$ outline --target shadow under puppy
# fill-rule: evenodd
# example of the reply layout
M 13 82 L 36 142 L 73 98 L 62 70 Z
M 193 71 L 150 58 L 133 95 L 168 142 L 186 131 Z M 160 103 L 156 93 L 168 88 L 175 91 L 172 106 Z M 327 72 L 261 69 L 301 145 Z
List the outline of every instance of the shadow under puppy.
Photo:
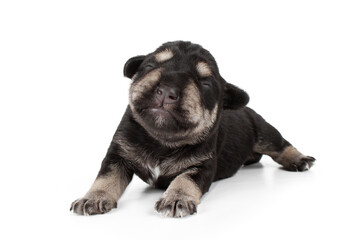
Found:
M 210 53 L 199 45 L 188 42 L 178 41 L 165 43 L 154 52 L 144 56 L 137 56 L 128 60 L 124 67 L 124 75 L 132 80 L 129 96 L 129 105 L 116 131 L 95 182 L 85 196 L 73 202 L 70 209 L 76 213 L 86 215 L 105 213 L 116 207 L 118 200 L 135 174 L 152 186 L 166 190 L 155 206 L 156 210 L 166 216 L 181 217 L 195 213 L 201 197 L 207 192 L 212 182 L 232 176 L 241 166 L 258 162 L 264 153 L 269 156 L 286 169 L 292 171 L 304 171 L 309 169 L 315 160 L 313 157 L 305 156 L 284 139 L 278 131 L 250 108 L 245 107 L 249 100 L 247 93 L 224 80 L 221 76 L 214 58 Z

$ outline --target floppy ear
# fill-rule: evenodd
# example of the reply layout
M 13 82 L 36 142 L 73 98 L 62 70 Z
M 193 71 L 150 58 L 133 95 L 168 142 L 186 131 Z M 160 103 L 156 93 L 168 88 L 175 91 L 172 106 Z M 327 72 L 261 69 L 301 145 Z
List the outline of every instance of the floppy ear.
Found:
M 134 76 L 138 69 L 140 65 L 143 61 L 145 58 L 146 57 L 142 55 L 140 56 L 132 57 L 125 63 L 123 72 L 126 77 L 131 78 Z
M 235 110 L 244 107 L 249 101 L 249 97 L 247 93 L 243 90 L 229 83 L 226 83 L 225 86 L 223 106 L 224 109 L 230 109 Z

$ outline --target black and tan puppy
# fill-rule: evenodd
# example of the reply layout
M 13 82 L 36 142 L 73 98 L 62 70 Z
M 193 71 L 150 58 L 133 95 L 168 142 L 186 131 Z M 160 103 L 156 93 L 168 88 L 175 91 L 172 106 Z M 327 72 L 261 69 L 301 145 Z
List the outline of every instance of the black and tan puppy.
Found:
M 155 187 L 166 189 L 163 195 L 155 205 L 156 210 L 166 216 L 181 217 L 195 213 L 202 195 L 207 192 L 212 182 L 232 176 L 241 166 L 258 162 L 263 154 L 269 155 L 286 169 L 292 171 L 305 171 L 311 167 L 315 159 L 302 154 L 280 135 L 278 131 L 250 108 L 245 107 L 249 100 L 247 93 L 226 81 L 221 77 L 215 60 L 211 54 L 200 46 L 189 42 L 166 42 L 154 52 L 147 55 L 134 57 L 128 60 L 124 68 L 125 76 L 132 79 L 129 97 L 129 105 L 114 136 L 97 177 L 91 188 L 85 196 L 73 202 L 70 209 L 76 213 L 86 215 L 105 213 L 116 207 L 118 200 L 130 182 L 134 173 L 144 181 Z

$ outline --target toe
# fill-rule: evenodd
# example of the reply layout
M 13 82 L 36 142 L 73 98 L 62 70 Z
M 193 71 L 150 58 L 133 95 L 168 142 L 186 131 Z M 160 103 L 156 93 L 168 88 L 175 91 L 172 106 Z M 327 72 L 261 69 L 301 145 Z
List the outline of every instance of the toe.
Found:
M 88 200 L 84 205 L 84 215 L 93 215 L 99 213 L 98 204 L 95 200 Z
M 73 203 L 72 208 L 73 212 L 81 215 L 84 215 L 83 207 L 85 203 L 88 200 L 86 199 L 80 199 L 78 200 L 77 200 Z
M 101 213 L 105 213 L 109 212 L 112 208 L 116 208 L 117 207 L 117 203 L 116 202 L 112 202 L 108 200 L 102 200 L 104 201 L 100 201 L 98 205 L 99 207 L 99 209 Z

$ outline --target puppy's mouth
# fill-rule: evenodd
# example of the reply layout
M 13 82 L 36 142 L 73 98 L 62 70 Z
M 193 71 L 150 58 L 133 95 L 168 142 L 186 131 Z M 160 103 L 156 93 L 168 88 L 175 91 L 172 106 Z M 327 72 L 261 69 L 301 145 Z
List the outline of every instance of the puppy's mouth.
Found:
M 163 116 L 166 117 L 171 117 L 172 115 L 171 113 L 162 106 L 158 107 L 149 107 L 148 109 L 152 114 L 157 115 Z
M 175 117 L 172 115 L 174 115 L 171 110 L 172 109 L 167 109 L 167 107 L 162 105 L 160 106 L 151 106 L 146 109 L 151 113 L 151 114 L 156 115 L 167 117 Z
M 148 128 L 148 130 L 156 131 L 159 133 L 163 131 L 167 133 L 172 132 L 176 132 L 182 130 L 188 129 L 194 127 L 194 124 L 187 121 L 186 114 L 183 109 L 180 108 L 178 104 L 166 104 L 159 102 L 152 98 L 148 96 L 148 100 L 144 99 L 140 102 L 134 104 L 134 109 L 137 113 L 139 118 L 142 123 L 144 128 Z
M 142 111 L 143 112 L 142 116 L 149 121 L 154 123 L 157 129 L 158 128 L 163 128 L 165 127 L 168 131 L 171 128 L 179 129 L 180 128 L 185 124 L 184 120 L 181 114 L 177 112 L 177 111 L 173 109 L 173 106 L 161 105 L 162 106 L 156 105 L 151 105 L 153 106 L 149 106 Z

